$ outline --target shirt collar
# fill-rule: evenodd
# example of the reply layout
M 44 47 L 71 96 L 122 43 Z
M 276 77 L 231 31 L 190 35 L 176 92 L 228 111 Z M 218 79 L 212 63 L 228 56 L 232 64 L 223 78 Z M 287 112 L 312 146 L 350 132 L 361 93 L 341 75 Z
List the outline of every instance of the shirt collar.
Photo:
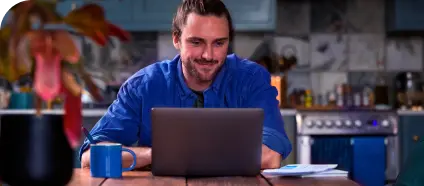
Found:
M 182 64 L 179 53 L 173 60 L 173 61 L 178 62 L 177 65 L 177 71 L 178 83 L 183 97 L 188 97 L 186 96 L 192 95 L 192 92 L 185 82 L 183 73 L 182 68 Z M 228 68 L 228 60 L 231 60 L 233 55 L 229 55 L 231 56 L 227 56 L 226 60 L 214 80 L 210 88 L 208 88 L 208 89 L 212 88 L 215 92 L 219 92 L 222 82 L 223 81 Z

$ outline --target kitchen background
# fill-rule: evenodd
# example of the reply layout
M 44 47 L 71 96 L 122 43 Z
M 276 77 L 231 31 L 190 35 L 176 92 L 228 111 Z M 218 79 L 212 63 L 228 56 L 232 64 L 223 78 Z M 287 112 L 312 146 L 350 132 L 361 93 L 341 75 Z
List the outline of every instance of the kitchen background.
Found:
M 415 36 L 386 36 L 385 15 L 385 0 L 360 0 L 338 1 L 331 0 L 309 1 L 301 1 L 281 0 L 277 2 L 277 28 L 272 32 L 236 32 L 231 51 L 240 56 L 259 62 L 266 57 L 270 57 L 272 64 L 270 70 L 274 72 L 280 58 L 294 56 L 297 61 L 296 66 L 287 71 L 287 96 L 295 90 L 310 90 L 318 103 L 318 97 L 327 97 L 330 92 L 335 90 L 335 86 L 348 83 L 351 87 L 359 85 L 373 88 L 378 83 L 385 83 L 392 92 L 395 75 L 400 71 L 421 72 L 423 67 L 423 37 Z M 114 45 L 102 48 L 94 44 L 90 39 L 75 37 L 85 58 L 86 64 L 101 88 L 106 91 L 108 84 L 119 84 L 136 71 L 154 62 L 166 59 L 171 59 L 178 53 L 173 46 L 170 32 L 132 32 L 133 40 L 130 44 L 122 44 L 114 39 Z M 393 96 L 388 100 L 393 104 Z
M 408 27 L 415 29 L 422 18 L 416 16 L 416 22 L 412 19 L 418 10 L 413 8 L 424 4 L 418 0 L 321 0 L 317 1 L 301 0 L 288 0 L 266 1 L 262 3 L 249 3 L 259 6 L 259 8 L 251 7 L 247 4 L 238 9 L 237 0 L 225 1 L 239 26 L 229 52 L 233 52 L 240 56 L 265 65 L 271 73 L 282 80 L 272 84 L 279 89 L 281 108 L 311 107 L 315 105 L 349 106 L 356 105 L 384 108 L 391 107 L 421 110 L 423 88 L 421 74 L 423 67 L 423 34 L 409 33 L 394 36 L 388 34 L 393 28 L 393 23 L 399 25 L 414 25 Z M 98 85 L 104 92 L 109 102 L 113 99 L 120 84 L 136 71 L 152 63 L 166 59 L 172 59 L 178 52 L 173 48 L 170 30 L 170 13 L 153 13 L 149 10 L 161 7 L 159 3 L 149 0 L 144 4 L 139 1 L 120 2 L 120 7 L 111 2 L 102 3 L 114 21 L 124 25 L 125 30 L 130 28 L 133 40 L 129 43 L 121 43 L 117 40 L 113 40 L 113 44 L 106 47 L 100 47 L 87 38 L 76 36 L 74 38 L 85 59 L 84 63 Z M 58 8 L 59 12 L 65 13 L 75 6 L 83 5 L 84 1 L 74 0 L 61 3 Z M 144 25 L 159 23 L 160 26 L 150 26 L 149 32 L 136 30 L 138 20 Z M 173 0 L 165 11 L 173 12 L 179 0 Z M 275 3 L 277 7 L 274 14 L 266 11 Z M 120 12 L 129 8 L 132 14 L 119 16 Z M 260 17 L 258 23 L 245 18 L 250 16 Z M 252 15 L 236 11 L 252 10 Z M 155 17 L 165 16 L 168 18 L 157 18 L 147 19 L 146 16 Z M 106 102 L 95 107 L 106 107 Z M 141 6 L 140 11 L 132 7 Z M 262 22 L 271 26 L 261 26 Z M 408 17 L 408 10 L 413 15 Z M 275 20 L 275 25 L 269 24 Z M 307 96 L 309 101 L 304 102 Z
M 348 83 L 352 85 L 365 85 L 374 86 L 380 74 L 375 72 L 387 72 L 382 74 L 385 81 L 391 81 L 397 71 L 422 71 L 423 61 L 423 37 L 386 37 L 384 0 L 375 0 L 369 1 L 361 0 L 339 1 L 323 0 L 321 1 L 278 1 L 277 18 L 277 29 L 273 32 L 236 32 L 233 46 L 233 50 L 237 55 L 257 61 L 263 56 L 275 54 L 279 57 L 293 53 L 297 59 L 297 66 L 288 72 L 287 95 L 295 89 L 310 89 L 317 94 L 324 94 L 334 89 L 336 84 Z M 116 41 L 115 47 L 100 48 L 87 39 L 78 39 L 81 43 L 82 50 L 94 73 L 106 78 L 110 81 L 122 81 L 129 75 L 141 68 L 156 61 L 173 58 L 177 53 L 172 44 L 171 34 L 167 32 L 133 32 L 134 42 L 130 45 L 122 45 Z M 118 73 L 126 70 L 129 73 Z

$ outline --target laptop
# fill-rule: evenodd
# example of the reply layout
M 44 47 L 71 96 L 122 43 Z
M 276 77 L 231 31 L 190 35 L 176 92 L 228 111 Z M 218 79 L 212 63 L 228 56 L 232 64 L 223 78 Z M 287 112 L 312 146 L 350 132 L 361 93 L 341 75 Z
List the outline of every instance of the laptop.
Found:
M 248 108 L 153 108 L 151 113 L 152 123 L 152 174 L 156 176 L 183 176 L 187 177 L 208 176 L 256 176 L 260 174 L 261 164 L 262 134 L 263 128 L 264 114 L 262 109 Z

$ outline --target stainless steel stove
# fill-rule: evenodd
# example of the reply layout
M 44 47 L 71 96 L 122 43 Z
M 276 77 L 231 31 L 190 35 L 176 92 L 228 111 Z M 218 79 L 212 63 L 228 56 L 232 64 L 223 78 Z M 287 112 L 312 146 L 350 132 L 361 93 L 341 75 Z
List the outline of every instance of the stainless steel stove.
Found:
M 386 111 L 364 110 L 346 111 L 299 111 L 296 116 L 297 130 L 297 162 L 304 164 L 318 164 L 323 163 L 330 164 L 334 163 L 339 164 L 339 168 L 350 172 L 350 177 L 362 185 L 382 186 L 388 182 L 395 180 L 398 173 L 399 164 L 398 141 L 398 117 L 396 111 Z
M 398 128 L 398 117 L 396 112 L 384 111 L 344 111 L 340 112 L 330 111 L 306 111 L 304 112 L 300 112 L 296 117 L 298 134 L 305 135 L 396 135 Z

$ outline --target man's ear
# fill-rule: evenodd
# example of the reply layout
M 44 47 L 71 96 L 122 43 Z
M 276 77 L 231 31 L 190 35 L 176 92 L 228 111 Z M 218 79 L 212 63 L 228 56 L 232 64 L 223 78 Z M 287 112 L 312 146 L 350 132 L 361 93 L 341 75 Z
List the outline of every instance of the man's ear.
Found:
M 181 45 L 180 38 L 180 37 L 175 34 L 174 33 L 172 37 L 173 39 L 173 44 L 176 49 L 179 50 L 181 46 L 179 45 Z

